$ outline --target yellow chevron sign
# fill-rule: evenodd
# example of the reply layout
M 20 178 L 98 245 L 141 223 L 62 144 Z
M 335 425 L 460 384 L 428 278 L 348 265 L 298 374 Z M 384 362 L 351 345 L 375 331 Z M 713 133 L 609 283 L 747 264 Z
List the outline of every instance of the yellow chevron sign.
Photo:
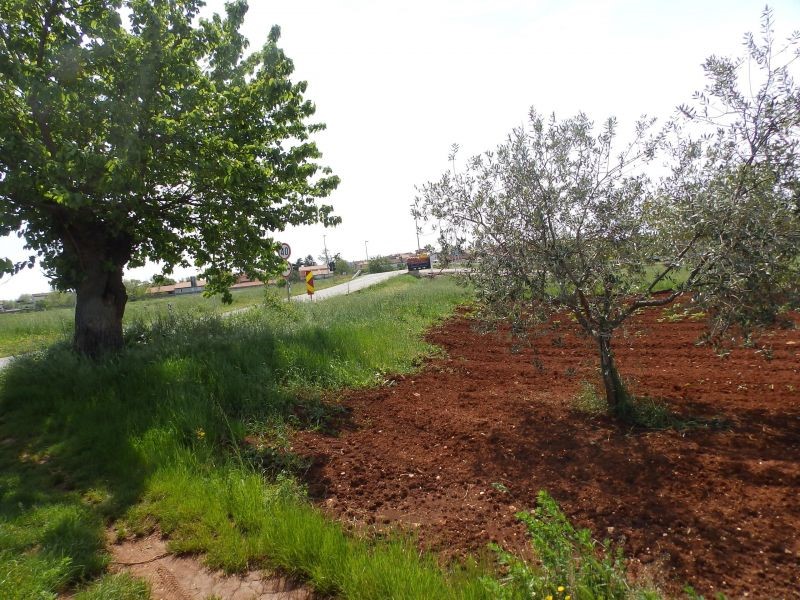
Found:
M 313 295 L 314 291 L 314 280 L 312 272 L 306 272 L 306 290 L 308 295 Z

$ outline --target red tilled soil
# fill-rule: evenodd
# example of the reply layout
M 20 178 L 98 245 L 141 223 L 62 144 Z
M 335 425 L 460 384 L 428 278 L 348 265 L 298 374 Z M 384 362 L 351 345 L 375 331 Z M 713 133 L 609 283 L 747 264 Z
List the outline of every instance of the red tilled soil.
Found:
M 525 533 L 513 513 L 533 507 L 538 490 L 548 490 L 575 524 L 590 528 L 596 536 L 623 541 L 633 574 L 656 572 L 668 592 L 677 594 L 686 582 L 708 596 L 720 591 L 731 597 L 800 598 L 800 330 L 776 330 L 766 339 L 774 348 L 771 362 L 747 349 L 719 359 L 709 348 L 694 345 L 703 325 L 689 320 L 670 323 L 655 309 L 636 318 L 616 341 L 616 354 L 622 375 L 634 382 L 635 392 L 666 400 L 671 408 L 685 417 L 723 418 L 728 428 L 701 428 L 683 432 L 630 431 L 606 419 L 575 411 L 573 401 L 583 381 L 597 381 L 595 347 L 573 329 L 534 340 L 535 348 L 516 348 L 505 334 L 480 335 L 466 317 L 451 320 L 429 334 L 429 340 L 445 349 L 448 357 L 431 360 L 419 374 L 397 378 L 383 388 L 349 393 L 342 402 L 352 410 L 350 422 L 335 437 L 305 432 L 297 435 L 293 449 L 314 459 L 308 475 L 311 492 L 328 512 L 356 526 L 413 528 L 423 543 L 449 557 L 483 551 L 490 540 L 517 551 L 525 551 Z

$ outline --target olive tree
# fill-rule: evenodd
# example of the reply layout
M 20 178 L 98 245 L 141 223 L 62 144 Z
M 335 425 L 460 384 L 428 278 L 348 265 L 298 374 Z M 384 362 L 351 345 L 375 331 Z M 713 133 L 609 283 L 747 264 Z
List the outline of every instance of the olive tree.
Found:
M 660 137 L 650 135 L 650 122 L 639 122 L 634 141 L 616 155 L 617 123 L 609 119 L 598 134 L 589 118 L 582 114 L 559 122 L 554 116 L 548 119 L 531 110 L 527 127 L 517 129 L 494 151 L 471 159 L 462 172 L 445 173 L 440 180 L 421 187 L 421 204 L 427 216 L 449 232 L 441 237 L 469 244 L 470 276 L 483 306 L 494 316 L 512 319 L 513 328 L 520 333 L 560 311 L 567 311 L 596 342 L 608 404 L 618 413 L 627 407 L 625 390 L 614 363 L 611 338 L 618 327 L 637 308 L 663 302 L 663 298 L 651 297 L 656 285 L 643 287 L 658 244 L 648 225 L 646 207 L 652 185 L 642 168 L 653 156 Z
M 709 85 L 695 95 L 695 104 L 679 107 L 689 131 L 703 131 L 703 136 L 675 138 L 669 145 L 675 159 L 671 176 L 664 178 L 654 208 L 666 255 L 689 246 L 680 264 L 690 265 L 698 272 L 685 288 L 693 291 L 693 299 L 709 316 L 708 339 L 717 344 L 732 340 L 729 329 L 736 324 L 747 341 L 757 327 L 775 323 L 785 312 L 798 305 L 800 270 L 800 91 L 791 74 L 800 58 L 800 31 L 783 40 L 775 40 L 772 11 L 767 7 L 762 16 L 761 40 L 748 33 L 745 37 L 745 55 L 737 59 L 713 56 L 703 63 Z
M 194 264 L 203 270 L 210 291 L 226 294 L 237 270 L 258 279 L 281 268 L 272 234 L 290 224 L 339 222 L 329 206 L 316 204 L 336 187 L 338 179 L 316 162 L 321 155 L 309 137 L 324 126 L 307 122 L 316 109 L 304 96 L 306 82 L 292 82 L 293 64 L 278 46 L 279 30 L 274 26 L 264 47 L 247 54 L 247 41 L 239 32 L 248 6 L 244 0 L 228 2 L 225 15 L 198 19 L 201 0 L 0 0 L 0 236 L 15 232 L 24 237 L 32 257 L 19 265 L 0 259 L 0 274 L 40 262 L 57 287 L 77 291 L 74 344 L 78 351 L 95 356 L 122 344 L 122 318 L 128 296 L 122 278 L 124 267 L 142 266 L 147 260 L 163 262 L 167 274 L 176 266 Z
M 615 364 L 612 342 L 616 330 L 641 308 L 667 305 L 686 294 L 708 310 L 711 335 L 718 338 L 734 321 L 748 329 L 769 321 L 797 302 L 798 232 L 798 166 L 796 158 L 800 96 L 787 67 L 774 65 L 770 15 L 766 12 L 763 44 L 747 37 L 747 56 L 739 62 L 712 57 L 705 64 L 709 85 L 698 97 L 700 112 L 683 107 L 690 122 L 673 122 L 655 132 L 653 120 L 638 121 L 630 143 L 620 145 L 616 121 L 611 118 L 599 129 L 583 114 L 561 121 L 530 112 L 527 127 L 517 128 L 497 149 L 469 160 L 463 170 L 446 172 L 440 180 L 422 185 L 415 209 L 442 229 L 442 237 L 469 246 L 470 277 L 488 317 L 510 318 L 513 330 L 522 334 L 560 312 L 567 312 L 596 343 L 607 403 L 612 413 L 625 419 L 631 412 L 629 397 Z M 740 92 L 742 66 L 751 63 L 762 76 L 753 95 Z M 712 128 L 708 133 L 693 124 L 702 120 Z M 797 36 L 788 43 L 797 56 Z

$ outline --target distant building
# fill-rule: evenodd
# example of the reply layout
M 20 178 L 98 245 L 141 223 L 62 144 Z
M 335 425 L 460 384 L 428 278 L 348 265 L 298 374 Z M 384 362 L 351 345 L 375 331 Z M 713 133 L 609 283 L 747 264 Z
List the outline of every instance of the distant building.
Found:
M 176 295 L 198 293 L 204 291 L 206 284 L 206 280 L 198 280 L 195 276 L 191 276 L 188 281 L 184 281 L 169 285 L 151 287 L 147 289 L 147 294 L 162 295 Z
M 239 275 L 237 279 L 235 284 L 231 286 L 231 289 L 240 289 L 254 287 L 264 286 L 263 282 L 257 279 L 251 280 L 245 275 Z M 272 280 L 269 281 L 272 283 Z
M 204 291 L 207 284 L 207 280 L 195 278 L 193 275 L 189 280 L 170 285 L 158 286 L 148 288 L 146 293 L 154 295 L 179 295 L 199 293 Z M 231 286 L 231 290 L 263 286 L 263 282 L 259 280 L 251 280 L 245 275 L 239 275 L 236 279 L 236 283 Z
M 198 280 L 194 275 L 187 281 L 176 283 L 173 290 L 176 295 L 199 293 L 205 290 L 206 284 L 206 280 Z
M 299 267 L 298 271 L 301 279 L 305 278 L 307 273 L 311 272 L 315 278 L 323 279 L 329 277 L 333 275 L 327 265 L 312 265 L 310 266 L 303 266 Z

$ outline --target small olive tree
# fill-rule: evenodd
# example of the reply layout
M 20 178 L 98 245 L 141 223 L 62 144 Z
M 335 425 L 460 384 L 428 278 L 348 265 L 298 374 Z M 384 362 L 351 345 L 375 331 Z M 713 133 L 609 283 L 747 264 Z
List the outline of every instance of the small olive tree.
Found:
M 546 120 L 532 109 L 527 127 L 516 129 L 497 150 L 471 159 L 463 172 L 445 173 L 440 180 L 421 187 L 421 203 L 425 214 L 449 232 L 444 237 L 469 243 L 470 277 L 488 316 L 511 318 L 515 332 L 522 333 L 560 311 L 568 311 L 597 344 L 607 401 L 616 414 L 627 410 L 627 395 L 615 365 L 611 339 L 615 331 L 636 308 L 662 303 L 665 299 L 651 297 L 656 285 L 645 285 L 659 243 L 648 224 L 646 208 L 652 185 L 643 168 L 653 156 L 661 137 L 650 135 L 651 121 L 638 122 L 634 141 L 618 154 L 614 153 L 617 126 L 612 118 L 595 134 L 593 123 L 583 114 L 560 122 L 553 117 Z M 659 281 L 668 276 L 663 266 Z
M 616 122 L 610 118 L 598 132 L 584 114 L 560 122 L 554 117 L 546 120 L 532 109 L 527 126 L 516 130 L 495 151 L 473 158 L 460 173 L 454 170 L 423 186 L 414 210 L 437 224 L 445 238 L 469 245 L 470 275 L 487 316 L 510 319 L 514 332 L 523 333 L 557 313 L 567 311 L 596 343 L 608 407 L 617 417 L 628 417 L 632 406 L 615 364 L 611 341 L 618 328 L 640 308 L 668 305 L 686 293 L 709 311 L 711 337 L 718 339 L 735 322 L 747 328 L 770 321 L 796 302 L 798 253 L 798 168 L 796 156 L 800 97 L 786 66 L 774 67 L 771 14 L 764 13 L 764 43 L 747 38 L 747 57 L 739 62 L 711 57 L 705 65 L 710 85 L 696 97 L 703 108 L 700 113 L 684 107 L 689 123 L 673 123 L 654 133 L 652 120 L 638 121 L 631 143 L 619 148 Z M 750 61 L 764 75 L 752 97 L 739 91 L 738 71 Z M 713 129 L 706 134 L 690 122 L 703 121 Z M 665 161 L 653 162 L 656 157 L 666 160 L 668 175 L 657 177 Z M 797 49 L 797 35 L 788 46 Z

